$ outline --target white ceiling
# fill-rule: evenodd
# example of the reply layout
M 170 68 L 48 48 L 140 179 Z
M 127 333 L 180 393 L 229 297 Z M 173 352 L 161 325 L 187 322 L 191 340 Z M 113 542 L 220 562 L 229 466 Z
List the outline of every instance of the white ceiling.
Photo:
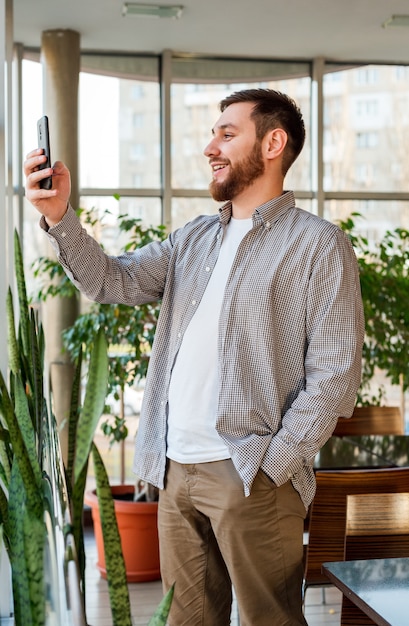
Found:
M 393 15 L 409 14 L 409 0 L 224 0 L 175 0 L 174 4 L 184 5 L 183 17 L 174 20 L 130 17 L 122 17 L 122 0 L 14 0 L 13 18 L 14 22 L 14 40 L 29 47 L 40 47 L 42 30 L 66 28 L 78 31 L 81 36 L 81 47 L 86 50 L 100 50 L 150 52 L 156 53 L 165 49 L 202 54 L 253 57 L 308 59 L 322 56 L 331 60 L 382 62 L 409 62 L 409 28 L 400 27 L 384 29 L 381 25 Z M 171 0 L 158 0 L 158 4 L 171 4 Z M 141 0 L 146 4 L 155 4 L 154 0 Z

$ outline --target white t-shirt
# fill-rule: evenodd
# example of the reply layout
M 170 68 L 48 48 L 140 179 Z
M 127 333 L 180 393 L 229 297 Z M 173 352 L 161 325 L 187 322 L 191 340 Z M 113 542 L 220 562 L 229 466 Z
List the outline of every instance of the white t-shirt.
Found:
M 216 431 L 215 426 L 217 414 L 219 382 L 218 361 L 218 323 L 227 280 L 240 242 L 253 225 L 252 218 L 240 220 L 231 218 L 226 230 L 216 264 L 202 299 L 185 333 L 172 373 L 169 391 L 168 435 L 167 448 L 167 457 L 181 463 L 194 463 L 207 462 L 225 459 L 230 457 L 228 449 Z

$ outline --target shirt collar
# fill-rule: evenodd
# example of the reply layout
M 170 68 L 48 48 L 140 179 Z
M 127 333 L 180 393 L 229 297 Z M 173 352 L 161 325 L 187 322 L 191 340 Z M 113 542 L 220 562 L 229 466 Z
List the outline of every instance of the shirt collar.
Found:
M 258 223 L 262 223 L 267 226 L 269 226 L 283 213 L 287 210 L 295 206 L 295 199 L 293 191 L 285 191 L 280 196 L 270 199 L 265 203 L 255 208 L 253 215 L 253 221 L 255 225 Z M 232 204 L 230 200 L 219 208 L 220 221 L 222 225 L 226 225 L 230 220 L 232 212 Z

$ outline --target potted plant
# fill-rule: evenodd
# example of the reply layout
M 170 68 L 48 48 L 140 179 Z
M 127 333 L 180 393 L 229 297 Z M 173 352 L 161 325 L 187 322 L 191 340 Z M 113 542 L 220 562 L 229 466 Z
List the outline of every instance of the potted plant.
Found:
M 104 405 L 108 373 L 108 360 L 106 339 L 102 330 L 96 336 L 90 360 L 84 403 L 80 406 L 81 353 L 72 392 L 72 408 L 69 420 L 70 443 L 67 468 L 63 467 L 56 425 L 44 394 L 44 335 L 33 309 L 28 306 L 20 242 L 15 234 L 15 265 L 20 308 L 17 334 L 12 295 L 10 288 L 7 299 L 10 374 L 9 387 L 0 371 L 0 530 L 10 561 L 13 586 L 14 618 L 16 626 L 58 624 L 62 626 L 85 626 L 85 563 L 82 520 L 84 486 L 89 456 L 93 455 L 97 478 L 97 486 L 106 543 L 107 566 L 113 621 L 116 626 L 131 626 L 130 604 L 124 565 L 111 492 L 102 459 L 93 443 L 93 434 Z M 163 600 L 148 626 L 164 626 L 173 594 L 172 589 Z M 83 599 L 76 605 L 83 608 L 74 614 L 71 605 L 74 595 Z M 61 544 L 64 544 L 64 561 L 60 558 Z
M 128 434 L 124 404 L 126 388 L 145 378 L 159 310 L 159 303 L 130 307 L 125 305 L 92 303 L 87 311 L 79 316 L 73 326 L 64 332 L 64 344 L 76 362 L 80 354 L 87 360 L 100 330 L 104 331 L 109 347 L 108 397 L 119 402 L 119 411 L 116 415 L 108 405 L 105 412 L 111 416 L 102 425 L 104 434 L 109 438 L 111 444 L 118 443 L 121 447 L 121 484 L 111 486 L 122 544 L 128 583 L 160 579 L 159 546 L 157 527 L 157 490 L 136 480 L 136 485 L 125 485 L 124 456 L 124 441 Z M 119 215 L 118 220 L 119 231 L 127 237 L 123 252 L 129 252 L 154 240 L 163 240 L 165 236 L 164 226 L 143 228 L 140 220 L 126 215 Z M 106 568 L 98 501 L 95 490 L 86 493 L 85 502 L 91 507 L 98 552 L 98 567 L 102 576 L 106 578 Z M 60 282 L 41 289 L 39 296 L 43 299 L 76 288 L 68 284 L 65 275 Z M 102 230 L 107 211 L 100 219 L 92 210 L 88 212 L 79 210 L 85 224 L 94 232 Z M 49 259 L 40 259 L 34 275 L 46 274 L 51 277 L 62 272 L 59 265 Z
M 358 401 L 359 405 L 381 404 L 384 400 L 384 390 L 380 387 L 374 392 L 372 386 L 376 370 L 382 370 L 393 384 L 399 384 L 403 392 L 409 388 L 409 360 L 408 356 L 409 334 L 409 311 L 407 304 L 409 289 L 409 231 L 401 228 L 386 232 L 380 241 L 372 244 L 360 234 L 355 219 L 362 216 L 354 212 L 347 220 L 340 222 L 340 226 L 349 236 L 357 255 L 365 318 L 365 339 L 363 351 L 363 376 Z
M 77 578 L 65 573 L 78 567 L 79 579 L 83 581 L 81 534 L 75 522 L 74 503 L 70 496 L 79 490 L 73 480 L 70 490 L 62 464 L 57 429 L 44 392 L 44 334 L 33 308 L 28 306 L 20 242 L 16 232 L 15 237 L 15 263 L 17 288 L 19 299 L 19 320 L 17 333 L 12 293 L 9 288 L 7 298 L 8 336 L 10 372 L 8 385 L 0 372 L 0 474 L 1 478 L 0 497 L 0 524 L 11 567 L 15 622 L 17 626 L 29 624 L 42 626 L 55 619 L 62 625 L 71 623 L 69 594 L 81 596 L 81 585 L 76 584 Z M 102 409 L 105 395 L 103 350 L 100 358 L 94 357 L 103 347 L 102 337 L 98 341 L 89 370 L 89 381 L 93 391 L 84 404 L 80 419 L 75 420 L 82 426 L 75 430 L 81 437 L 89 430 L 87 421 Z M 65 562 L 57 556 L 57 547 L 63 542 L 65 548 Z M 85 613 L 74 618 L 75 625 L 85 623 Z M 85 609 L 84 597 L 79 605 Z M 63 584 L 68 577 L 68 588 Z M 87 459 L 81 454 L 83 462 Z

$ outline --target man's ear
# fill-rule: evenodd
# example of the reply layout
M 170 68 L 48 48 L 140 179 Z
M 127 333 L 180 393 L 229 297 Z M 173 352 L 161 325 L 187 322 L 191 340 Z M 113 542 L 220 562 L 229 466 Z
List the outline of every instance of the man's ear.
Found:
M 281 155 L 283 152 L 287 143 L 288 138 L 287 134 L 284 130 L 280 128 L 276 128 L 268 132 L 265 137 L 265 141 L 266 157 L 269 159 L 274 159 Z

